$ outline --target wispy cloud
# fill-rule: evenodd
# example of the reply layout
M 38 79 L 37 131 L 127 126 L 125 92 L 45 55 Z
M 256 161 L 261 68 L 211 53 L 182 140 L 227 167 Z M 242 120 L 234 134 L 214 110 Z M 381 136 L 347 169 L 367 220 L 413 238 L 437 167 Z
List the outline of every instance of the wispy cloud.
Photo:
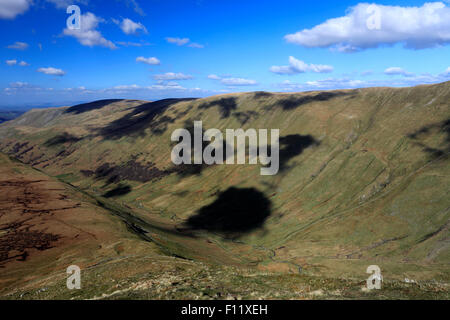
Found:
M 10 66 L 16 65 L 18 64 L 20 66 L 29 66 L 29 64 L 27 62 L 23 61 L 18 62 L 16 59 L 11 59 L 13 60 L 6 60 L 5 63 Z
M 272 66 L 270 69 L 271 72 L 279 74 L 288 74 L 292 75 L 293 74 L 309 72 L 322 73 L 328 73 L 333 71 L 333 67 L 328 65 L 324 65 L 308 64 L 291 56 L 289 58 L 289 66 Z
M 166 37 L 166 41 L 169 43 L 175 44 L 179 46 L 183 46 L 187 44 L 189 47 L 196 48 L 204 48 L 204 45 L 194 42 L 190 42 L 190 39 L 188 38 L 169 37 Z
M 23 42 L 14 42 L 16 43 L 7 46 L 7 48 L 17 50 L 25 50 L 30 46 L 27 43 Z
M 235 77 L 225 77 L 219 76 L 215 74 L 211 74 L 206 77 L 209 79 L 220 81 L 221 84 L 228 86 L 251 86 L 256 85 L 258 84 L 256 80 L 249 79 L 245 78 Z
M 169 72 L 167 73 L 154 75 L 153 79 L 154 78 L 156 80 L 187 80 L 192 79 L 194 78 L 190 75 L 186 75 L 182 73 L 177 73 Z

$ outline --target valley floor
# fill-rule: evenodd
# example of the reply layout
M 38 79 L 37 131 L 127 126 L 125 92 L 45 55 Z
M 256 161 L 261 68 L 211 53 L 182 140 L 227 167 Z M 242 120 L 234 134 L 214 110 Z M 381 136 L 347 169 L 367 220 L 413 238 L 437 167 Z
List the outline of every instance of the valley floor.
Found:
M 227 265 L 172 256 L 170 246 L 164 247 L 163 234 L 169 238 L 168 245 L 179 236 L 173 227 L 157 225 L 154 231 L 145 232 L 146 236 L 138 236 L 135 230 L 140 230 L 139 220 L 133 220 L 124 212 L 100 206 L 92 198 L 74 188 L 25 165 L 0 154 L 0 183 L 2 187 L 0 195 L 0 299 L 228 299 L 232 300 L 251 299 L 449 299 L 448 285 L 442 282 L 434 281 L 407 283 L 396 280 L 387 280 L 381 290 L 366 291 L 364 279 L 350 279 L 328 278 L 305 274 L 262 271 L 238 261 L 233 262 L 233 258 L 202 239 L 193 239 L 183 245 L 196 249 L 199 255 L 216 252 L 216 258 L 228 259 Z M 68 290 L 66 286 L 66 267 L 74 263 L 81 267 L 81 290 Z

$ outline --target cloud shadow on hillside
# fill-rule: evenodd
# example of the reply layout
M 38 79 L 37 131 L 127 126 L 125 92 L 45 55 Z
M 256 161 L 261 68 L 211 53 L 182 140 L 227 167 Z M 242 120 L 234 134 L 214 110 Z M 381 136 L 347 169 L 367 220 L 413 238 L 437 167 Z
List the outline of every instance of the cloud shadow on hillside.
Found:
M 83 139 L 78 137 L 77 137 L 66 132 L 63 133 L 58 135 L 57 135 L 47 140 L 44 144 L 47 147 L 51 147 L 66 143 L 75 143 Z
M 277 101 L 276 104 L 284 109 L 282 110 L 292 110 L 297 108 L 303 105 L 313 102 L 323 101 L 327 101 L 333 98 L 348 95 L 350 94 L 346 92 L 342 92 L 338 91 L 336 92 L 321 92 L 315 95 L 309 94 L 310 95 L 301 96 L 293 95 L 286 98 L 280 101 Z
M 100 109 L 110 104 L 118 102 L 123 101 L 123 99 L 107 99 L 103 100 L 99 100 L 92 102 L 88 103 L 80 104 L 70 107 L 64 111 L 66 112 L 64 113 L 82 114 L 80 113 L 88 112 L 93 110 Z
M 218 107 L 222 119 L 227 118 L 230 116 L 231 112 L 237 109 L 236 97 L 225 97 L 227 98 L 222 98 L 218 100 L 215 100 L 211 102 L 205 103 L 199 106 L 199 109 L 207 109 L 213 107 Z
M 417 145 L 421 147 L 423 151 L 431 155 L 431 157 L 436 158 L 440 157 L 450 152 L 450 119 L 425 126 L 414 132 L 406 136 L 409 138 Z M 430 146 L 419 141 L 424 137 L 433 132 L 437 133 L 442 132 L 446 134 L 445 140 L 444 141 L 439 148 Z
M 129 136 L 138 135 L 143 136 L 146 129 L 149 128 L 155 134 L 161 134 L 167 130 L 167 125 L 174 122 L 175 119 L 168 116 L 157 117 L 160 115 L 171 106 L 179 102 L 195 100 L 195 98 L 185 98 L 181 99 L 167 99 L 146 103 L 138 106 L 132 111 L 121 118 L 113 121 L 98 131 L 100 135 L 107 139 L 119 139 L 125 136 Z
M 103 193 L 103 197 L 109 198 L 121 196 L 125 195 L 131 192 L 132 190 L 131 186 L 124 184 L 121 183 L 116 187 L 114 189 L 107 191 L 104 195 Z
M 279 155 L 280 162 L 279 171 L 285 171 L 292 168 L 286 164 L 290 161 L 289 160 L 301 154 L 307 148 L 311 146 L 316 146 L 320 144 L 313 136 L 309 135 L 304 135 L 294 134 L 292 135 L 284 136 L 279 139 L 280 148 Z
M 254 188 L 242 188 L 230 187 L 225 191 L 220 193 L 214 202 L 199 209 L 196 215 L 190 217 L 186 222 L 186 226 L 191 229 L 198 230 L 202 230 L 219 233 L 228 236 L 234 236 L 252 231 L 262 227 L 267 219 L 270 215 L 272 206 L 271 201 L 261 192 Z

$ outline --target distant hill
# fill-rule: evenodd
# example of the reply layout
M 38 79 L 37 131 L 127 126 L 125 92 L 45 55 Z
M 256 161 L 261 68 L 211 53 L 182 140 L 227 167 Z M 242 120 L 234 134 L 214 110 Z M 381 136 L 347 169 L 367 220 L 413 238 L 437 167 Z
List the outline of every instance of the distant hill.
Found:
M 419 279 L 449 279 L 450 247 L 449 229 L 450 211 L 450 82 L 407 88 L 374 88 L 296 93 L 279 93 L 259 92 L 230 94 L 200 99 L 170 99 L 152 102 L 133 100 L 104 100 L 72 107 L 32 110 L 0 126 L 0 150 L 88 193 L 114 203 L 155 227 L 141 226 L 143 230 L 180 257 L 224 264 L 250 266 L 265 270 L 364 279 L 367 265 L 379 264 L 388 277 L 402 279 L 407 275 Z M 217 128 L 223 132 L 228 128 L 280 128 L 280 173 L 275 176 L 260 176 L 259 165 L 173 165 L 170 159 L 172 132 L 178 128 L 191 129 L 195 120 L 202 120 L 204 128 Z
M 0 110 L 0 123 L 2 123 L 16 118 L 22 114 L 26 112 L 24 111 L 4 111 Z

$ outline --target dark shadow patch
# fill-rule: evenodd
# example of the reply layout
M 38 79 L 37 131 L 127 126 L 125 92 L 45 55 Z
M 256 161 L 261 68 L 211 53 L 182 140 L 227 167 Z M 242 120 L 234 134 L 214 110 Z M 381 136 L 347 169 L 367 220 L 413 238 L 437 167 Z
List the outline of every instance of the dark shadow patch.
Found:
M 243 112 L 234 112 L 233 115 L 240 123 L 242 125 L 243 125 L 249 121 L 250 119 L 255 118 L 258 114 L 257 112 L 253 111 L 247 111 Z
M 241 188 L 231 187 L 225 191 L 220 193 L 217 198 L 212 204 L 202 207 L 196 215 L 190 217 L 186 222 L 186 226 L 195 230 L 203 230 L 220 233 L 229 236 L 236 237 L 240 235 L 262 227 L 266 220 L 271 215 L 271 201 L 261 192 L 254 188 Z
M 118 102 L 123 101 L 123 99 L 107 99 L 103 100 L 100 100 L 88 103 L 80 104 L 73 106 L 68 108 L 64 113 L 68 113 L 79 114 L 102 108 L 110 104 Z
M 221 118 L 227 118 L 230 116 L 231 112 L 237 109 L 237 107 L 236 98 L 232 97 L 225 97 L 227 98 L 222 98 L 208 103 L 204 103 L 198 107 L 200 108 L 198 109 L 207 109 L 213 107 L 219 107 L 220 115 L 221 113 Z
M 321 92 L 315 95 L 297 96 L 291 96 L 285 99 L 276 102 L 276 105 L 281 106 L 285 110 L 291 110 L 312 102 L 323 101 L 327 101 L 333 98 L 346 95 L 350 93 L 342 92 Z
M 269 92 L 261 91 L 258 91 L 254 92 L 254 98 L 258 99 L 263 98 L 267 98 L 272 96 L 273 94 Z
M 133 159 L 122 165 L 115 166 L 111 164 L 107 163 L 103 164 L 94 171 L 86 170 L 80 171 L 86 176 L 93 176 L 97 179 L 107 179 L 107 184 L 113 183 L 117 183 L 124 180 L 128 180 L 142 182 L 146 182 L 157 179 L 161 178 L 172 173 L 172 171 L 166 170 L 161 170 L 157 168 L 154 164 L 150 162 L 146 164 L 139 163 Z
M 191 136 L 191 164 L 184 164 L 178 165 L 169 170 L 172 172 L 174 172 L 180 176 L 185 177 L 195 175 L 200 175 L 204 169 L 214 166 L 215 164 L 210 165 L 203 163 L 203 151 L 211 142 L 202 140 L 202 164 L 194 164 L 194 140 L 193 142 L 194 136 L 194 122 L 190 119 L 184 122 L 184 129 L 188 130 Z M 223 160 L 224 162 L 226 159 L 226 152 L 227 144 L 224 138 L 222 146 Z M 202 127 L 202 138 L 205 131 Z M 177 144 L 179 142 L 173 142 L 173 145 Z
M 66 132 L 63 133 L 58 135 L 57 135 L 51 138 L 44 143 L 45 146 L 47 147 L 51 147 L 66 143 L 75 143 L 83 139 L 81 138 L 79 138 L 70 134 Z
M 105 193 L 103 196 L 104 197 L 108 198 L 122 196 L 127 194 L 131 192 L 132 190 L 131 186 L 123 184 L 119 184 L 117 187 Z
M 307 148 L 311 146 L 316 146 L 320 144 L 313 136 L 309 135 L 302 135 L 296 134 L 280 137 L 279 142 L 280 146 L 279 157 L 280 161 L 279 166 L 279 170 L 282 171 L 286 170 L 290 168 L 287 164 L 291 158 L 295 157 L 299 155 Z
M 416 131 L 412 133 L 407 135 L 415 144 L 421 147 L 423 151 L 427 153 L 433 158 L 438 158 L 450 152 L 450 119 L 429 125 L 423 127 Z M 440 132 L 444 133 L 446 136 L 444 140 L 439 146 L 432 147 L 422 142 L 421 140 L 432 134 L 439 134 Z
M 125 136 L 129 136 L 138 135 L 142 136 L 145 134 L 145 130 L 149 128 L 154 134 L 161 134 L 167 130 L 167 125 L 174 122 L 176 119 L 167 116 L 157 117 L 171 106 L 182 101 L 191 101 L 196 99 L 194 98 L 186 98 L 184 99 L 167 99 L 146 103 L 134 108 L 134 110 L 127 114 L 125 116 L 114 121 L 99 130 L 99 134 L 108 139 L 119 139 Z

